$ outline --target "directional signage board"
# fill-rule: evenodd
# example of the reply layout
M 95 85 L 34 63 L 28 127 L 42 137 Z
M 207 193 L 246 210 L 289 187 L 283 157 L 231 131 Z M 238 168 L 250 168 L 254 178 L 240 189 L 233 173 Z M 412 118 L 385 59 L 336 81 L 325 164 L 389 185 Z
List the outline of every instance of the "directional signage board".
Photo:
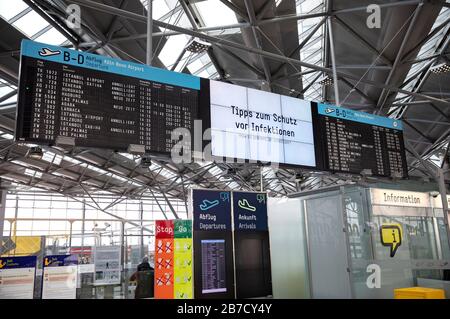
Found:
M 23 256 L 21 257 L 0 257 L 0 299 L 33 299 L 34 289 L 35 275 L 37 256 Z
M 49 255 L 44 257 L 43 272 L 42 299 L 76 299 L 76 293 L 78 274 L 78 255 Z
M 235 298 L 235 293 L 234 289 L 233 258 L 232 225 L 231 211 L 232 213 L 231 193 L 227 191 L 196 189 L 192 189 L 192 197 L 193 235 L 194 249 L 194 293 L 195 299 L 202 298 Z
M 233 201 L 234 223 L 234 231 L 243 231 L 247 230 L 254 231 L 268 231 L 267 212 L 267 193 L 241 192 L 233 192 Z
M 233 204 L 234 244 L 236 284 L 236 298 L 246 298 L 263 297 L 272 295 L 271 272 L 270 251 L 267 209 L 267 193 L 245 192 L 232 191 Z

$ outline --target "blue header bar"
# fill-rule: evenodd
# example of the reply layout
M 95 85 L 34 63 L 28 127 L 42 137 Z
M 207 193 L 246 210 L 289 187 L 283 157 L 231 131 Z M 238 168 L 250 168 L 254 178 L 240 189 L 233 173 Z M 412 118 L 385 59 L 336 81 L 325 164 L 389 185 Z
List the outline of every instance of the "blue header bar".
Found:
M 234 231 L 267 231 L 268 227 L 267 206 L 266 193 L 242 192 L 233 191 L 234 225 Z
M 334 105 L 318 103 L 318 113 L 322 115 L 334 117 L 352 121 L 394 129 L 399 130 L 403 130 L 402 121 L 376 115 L 367 113 L 344 108 L 335 106 Z
M 183 87 L 198 90 L 200 89 L 200 78 L 192 75 L 170 71 L 141 64 L 115 59 L 94 54 L 87 53 L 65 48 L 36 42 L 28 40 L 23 40 L 21 46 L 21 53 L 22 55 L 38 59 L 51 61 L 64 64 L 105 72 L 113 73 L 121 75 Z
M 231 231 L 231 193 L 228 191 L 193 189 L 192 195 L 193 207 L 193 226 L 195 231 Z
M 47 267 L 60 267 L 64 266 L 77 265 L 78 263 L 78 255 L 48 255 L 44 257 L 44 268 Z
M 36 256 L 22 256 L 20 257 L 1 257 L 0 260 L 0 270 L 3 269 L 8 269 L 27 268 L 36 268 L 37 258 Z

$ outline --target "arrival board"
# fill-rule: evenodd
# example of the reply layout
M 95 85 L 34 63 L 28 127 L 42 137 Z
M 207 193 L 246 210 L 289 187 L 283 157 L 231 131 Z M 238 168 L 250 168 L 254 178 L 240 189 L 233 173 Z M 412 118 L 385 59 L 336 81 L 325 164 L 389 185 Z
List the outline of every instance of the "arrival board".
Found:
M 320 148 L 324 167 L 321 169 L 331 171 L 360 174 L 364 169 L 371 170 L 371 175 L 389 177 L 393 176 L 400 177 L 407 177 L 407 166 L 404 146 L 402 122 L 397 120 L 325 104 L 317 104 L 317 112 L 313 112 L 315 117 L 316 132 L 320 137 L 320 145 L 315 145 Z
M 76 146 L 108 148 L 115 150 L 126 150 L 130 144 L 143 145 L 147 152 L 169 153 L 176 141 L 171 139 L 172 130 L 179 127 L 191 129 L 197 114 L 201 78 L 101 56 L 24 40 L 22 44 L 21 57 L 20 84 L 17 119 L 16 140 L 34 142 L 38 144 L 55 144 L 57 137 L 72 137 Z

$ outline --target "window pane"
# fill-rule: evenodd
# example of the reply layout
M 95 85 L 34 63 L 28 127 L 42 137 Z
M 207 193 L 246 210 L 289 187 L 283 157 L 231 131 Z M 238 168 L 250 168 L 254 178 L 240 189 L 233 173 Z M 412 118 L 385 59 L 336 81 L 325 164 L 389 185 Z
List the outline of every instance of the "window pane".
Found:
M 1 2 L 0 0 L 0 16 L 4 18 L 6 20 L 8 20 L 12 18 L 24 10 L 29 7 L 24 2 L 19 0 L 9 1 L 2 0 Z
M 35 34 L 40 31 L 44 28 L 49 25 L 37 12 L 33 11 L 31 11 L 12 24 L 16 27 L 26 35 L 29 37 L 31 37 Z

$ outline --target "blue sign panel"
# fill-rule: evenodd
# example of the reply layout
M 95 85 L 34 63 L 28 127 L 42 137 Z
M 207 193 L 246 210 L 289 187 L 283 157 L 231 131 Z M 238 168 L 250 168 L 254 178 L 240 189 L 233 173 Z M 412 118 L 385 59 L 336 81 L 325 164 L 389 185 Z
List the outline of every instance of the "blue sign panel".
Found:
M 193 189 L 193 212 L 194 230 L 207 231 L 231 231 L 231 194 L 227 191 L 203 190 Z
M 267 197 L 266 193 L 242 192 L 233 192 L 234 229 L 237 231 L 268 231 L 267 210 Z
M 49 255 L 44 257 L 44 267 L 59 267 L 64 266 L 77 265 L 78 263 L 78 255 Z
M 35 256 L 23 256 L 19 257 L 1 257 L 0 260 L 0 269 L 5 269 L 24 268 L 35 268 L 36 266 L 37 257 Z
M 327 116 L 368 124 L 399 130 L 403 130 L 402 121 L 393 119 L 364 112 L 362 112 L 335 106 L 334 105 L 318 103 L 318 113 Z
M 21 50 L 22 55 L 39 59 L 56 62 L 79 67 L 122 75 L 147 80 L 199 90 L 200 88 L 200 78 L 187 74 L 174 72 L 145 65 L 111 58 L 64 48 L 36 42 L 28 40 L 23 40 Z

